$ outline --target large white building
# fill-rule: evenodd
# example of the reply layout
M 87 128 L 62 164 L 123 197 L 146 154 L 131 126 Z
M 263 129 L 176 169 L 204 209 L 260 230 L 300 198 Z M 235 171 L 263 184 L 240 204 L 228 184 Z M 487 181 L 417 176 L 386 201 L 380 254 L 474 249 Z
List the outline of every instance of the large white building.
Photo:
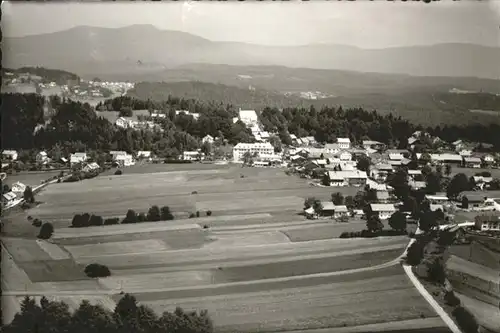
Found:
M 349 138 L 338 138 L 337 141 L 337 143 L 340 149 L 350 149 L 351 147 L 351 142 Z
M 274 152 L 274 147 L 270 143 L 267 142 L 263 143 L 238 143 L 233 149 L 233 162 L 239 162 L 243 161 L 243 156 L 246 152 L 250 152 L 252 154 L 256 154 L 258 158 L 271 158 L 275 157 Z
M 258 118 L 257 114 L 255 110 L 242 110 L 240 107 L 239 112 L 239 119 L 249 127 L 252 127 L 250 126 L 258 123 Z

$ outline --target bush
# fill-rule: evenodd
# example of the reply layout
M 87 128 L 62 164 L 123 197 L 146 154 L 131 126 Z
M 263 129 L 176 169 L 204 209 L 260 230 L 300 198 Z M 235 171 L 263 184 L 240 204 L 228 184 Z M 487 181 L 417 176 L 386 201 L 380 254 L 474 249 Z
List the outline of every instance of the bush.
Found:
M 443 264 L 441 260 L 437 258 L 427 262 L 427 276 L 429 280 L 430 281 L 442 285 L 445 283 L 446 277 L 445 269 Z
M 138 218 L 136 213 L 134 210 L 130 209 L 129 209 L 126 214 L 126 217 L 122 220 L 122 224 L 135 223 L 139 222 L 138 221 Z
M 407 264 L 412 266 L 416 266 L 420 264 L 424 256 L 424 249 L 422 244 L 418 241 L 415 241 L 408 249 L 407 256 L 406 260 Z
M 453 291 L 450 291 L 445 293 L 444 298 L 445 303 L 450 306 L 455 307 L 460 305 L 460 299 L 455 295 Z
M 452 312 L 452 314 L 455 318 L 457 322 L 459 327 L 462 329 L 463 333 L 477 333 L 479 328 L 479 326 L 474 316 L 468 310 L 461 306 L 457 306 Z
M 146 217 L 145 213 L 141 212 L 137 217 L 138 222 L 145 222 L 147 221 L 147 217 Z
M 27 219 L 28 221 L 32 221 L 33 219 L 33 217 L 32 216 L 28 216 Z
M 191 194 L 198 194 L 198 192 L 196 191 L 192 191 Z
M 94 263 L 86 266 L 84 271 L 87 276 L 92 278 L 99 277 L 107 277 L 111 275 L 111 273 L 108 267 L 104 265 L 96 264 L 98 263 Z
M 208 229 L 209 227 L 209 226 L 205 224 L 203 227 L 203 229 Z
M 119 224 L 119 218 L 108 218 L 104 220 L 104 225 L 114 225 Z
M 190 213 L 189 218 L 194 218 L 196 215 L 194 213 Z
M 60 177 L 57 181 L 57 183 L 61 183 L 61 179 Z
M 53 225 L 49 222 L 42 225 L 39 233 L 38 238 L 43 239 L 49 239 L 52 235 L 54 231 Z
M 174 217 L 171 212 L 169 207 L 167 206 L 163 206 L 160 211 L 161 220 L 173 220 L 174 218 Z
M 160 210 L 158 206 L 154 205 L 148 210 L 147 217 L 147 221 L 160 221 L 161 219 L 161 214 Z
M 103 218 L 100 216 L 96 215 L 92 215 L 89 220 L 89 221 L 90 226 L 102 226 L 104 222 Z
M 212 215 L 212 211 L 208 210 L 206 213 L 206 216 L 211 216 Z
M 123 171 L 122 173 L 122 170 L 116 170 L 114 174 L 115 175 L 122 175 Z
M 42 221 L 38 219 L 35 219 L 32 223 L 33 226 L 37 227 L 41 227 L 42 225 Z

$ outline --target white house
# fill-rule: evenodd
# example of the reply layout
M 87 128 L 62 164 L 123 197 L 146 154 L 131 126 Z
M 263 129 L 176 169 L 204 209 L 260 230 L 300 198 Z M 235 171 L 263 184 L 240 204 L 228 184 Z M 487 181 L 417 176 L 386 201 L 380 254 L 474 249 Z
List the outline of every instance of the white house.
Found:
M 134 119 L 130 117 L 120 117 L 115 121 L 115 125 L 122 128 L 131 128 L 135 126 L 136 122 L 136 121 L 132 120 Z
M 248 126 L 250 126 L 258 123 L 258 118 L 257 114 L 255 110 L 242 110 L 240 107 L 239 112 L 239 120 L 240 120 Z
M 349 212 L 347 206 L 343 205 L 338 205 L 334 206 L 334 213 L 333 217 L 336 218 L 340 218 L 346 216 L 346 218 L 349 214 Z
M 82 169 L 82 171 L 87 172 L 89 172 L 94 171 L 99 169 L 100 167 L 97 163 L 93 162 L 85 165 Z
M 2 202 L 4 205 L 8 205 L 12 204 L 17 197 L 15 193 L 11 192 L 7 192 L 9 193 L 4 193 L 2 197 Z
M 365 172 L 358 170 L 348 170 L 344 171 L 328 171 L 327 175 L 329 179 L 330 186 L 360 186 L 366 184 L 367 176 Z
M 349 138 L 338 138 L 337 140 L 337 144 L 338 144 L 340 149 L 350 149 L 351 147 L 351 142 Z
M 487 154 L 483 156 L 483 161 L 488 164 L 491 164 L 495 162 L 495 160 L 494 156 L 490 154 Z
M 39 163 L 46 164 L 49 160 L 49 159 L 46 152 L 44 151 L 40 151 L 36 156 L 36 162 Z
M 464 157 L 467 157 L 472 155 L 472 150 L 464 149 L 460 151 L 459 154 Z
M 441 204 L 441 205 L 449 201 L 449 199 L 447 196 L 429 195 L 425 195 L 426 200 L 427 200 L 432 204 Z
M 500 231 L 500 216 L 497 215 L 499 214 L 491 214 L 493 215 L 477 216 L 476 215 L 475 221 L 475 225 L 476 229 L 483 231 Z
M 233 149 L 233 162 L 243 162 L 243 156 L 246 152 L 250 152 L 252 154 L 256 154 L 260 158 L 270 158 L 274 156 L 274 147 L 270 143 L 267 142 L 263 143 L 238 143 Z
M 126 166 L 130 166 L 135 164 L 135 162 L 132 155 L 128 154 L 118 154 L 120 155 L 115 155 L 113 159 L 114 159 L 114 161 L 121 165 Z
M 203 136 L 202 143 L 207 143 L 212 144 L 214 141 L 214 137 L 211 137 L 213 136 L 207 134 L 204 138 Z
M 158 113 L 152 113 L 151 116 L 153 118 L 166 118 L 167 116 L 166 114 Z
M 371 140 L 363 140 L 362 143 L 364 149 L 371 149 L 381 147 L 379 146 L 384 145 L 380 142 Z
M 13 150 L 5 150 L 3 151 L 2 152 L 2 157 L 7 160 L 11 160 L 13 161 L 17 160 L 18 156 L 18 155 L 17 151 Z
M 464 157 L 464 162 L 466 167 L 473 168 L 481 168 L 481 159 L 477 157 Z
M 445 153 L 443 154 L 431 154 L 431 160 L 435 163 L 440 163 L 457 164 L 461 164 L 463 160 L 462 156 L 458 154 L 453 154 Z M 421 158 L 418 155 L 417 153 L 417 158 Z
M 339 152 L 340 150 L 339 144 L 335 143 L 331 144 L 326 144 L 324 147 L 325 152 L 331 154 L 335 154 Z
M 372 212 L 377 213 L 380 219 L 388 219 L 396 210 L 395 206 L 392 204 L 370 204 L 370 208 Z
M 138 151 L 137 153 L 137 157 L 140 158 L 144 158 L 148 159 L 151 158 L 151 151 Z
M 198 151 L 184 151 L 182 155 L 182 158 L 183 160 L 194 161 L 200 160 L 202 156 L 202 153 Z
M 15 193 L 24 193 L 25 189 L 26 189 L 26 185 L 22 184 L 24 183 L 16 182 L 11 187 L 11 191 Z
M 84 162 L 88 159 L 87 154 L 84 152 L 76 152 L 78 153 L 71 154 L 70 157 L 70 164 L 72 165 Z
M 345 161 L 351 161 L 352 159 L 352 154 L 350 152 L 346 151 L 341 151 L 339 155 L 338 153 L 338 158 L 339 156 L 340 160 Z

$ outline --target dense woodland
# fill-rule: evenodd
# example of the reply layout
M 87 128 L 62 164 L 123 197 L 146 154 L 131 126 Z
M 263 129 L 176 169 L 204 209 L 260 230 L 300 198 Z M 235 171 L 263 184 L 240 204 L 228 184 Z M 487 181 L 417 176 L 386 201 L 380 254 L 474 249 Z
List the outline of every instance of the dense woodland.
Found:
M 124 150 L 130 152 L 141 150 L 151 150 L 160 156 L 173 157 L 185 150 L 193 150 L 201 147 L 201 138 L 208 134 L 226 140 L 231 144 L 242 142 L 252 142 L 253 138 L 249 129 L 241 122 L 233 123 L 232 119 L 238 114 L 234 106 L 172 97 L 163 102 L 143 101 L 128 97 L 120 97 L 106 101 L 102 104 L 98 105 L 96 109 L 133 110 L 143 109 L 156 110 L 169 116 L 160 120 L 163 131 L 119 129 L 107 120 L 98 116 L 90 105 L 59 98 L 54 96 L 47 98 L 34 94 L 2 94 L 2 128 L 4 149 L 15 149 L 24 150 L 37 149 L 54 150 L 59 154 L 85 150 Z M 350 137 L 354 143 L 368 138 L 386 143 L 390 146 L 402 148 L 406 147 L 408 137 L 416 130 L 424 130 L 449 142 L 459 139 L 492 144 L 500 150 L 500 126 L 495 124 L 486 125 L 472 124 L 461 127 L 447 125 L 425 128 L 417 126 L 391 114 L 383 116 L 374 111 L 369 112 L 359 108 L 345 110 L 341 107 L 307 108 L 287 108 L 280 110 L 267 107 L 259 114 L 265 130 L 278 133 L 284 144 L 291 144 L 290 133 L 300 137 L 310 135 L 314 136 L 318 142 L 335 142 L 337 137 Z M 187 110 L 201 114 L 198 120 L 188 115 L 174 115 L 177 109 Z
M 92 333 L 213 333 L 213 325 L 207 311 L 195 312 L 187 312 L 180 308 L 176 308 L 174 312 L 165 312 L 160 316 L 147 306 L 139 305 L 135 297 L 126 294 L 118 301 L 114 311 L 110 311 L 99 305 L 92 305 L 87 301 L 83 301 L 77 310 L 72 313 L 67 304 L 63 302 L 51 301 L 42 296 L 39 306 L 34 299 L 26 297 L 21 304 L 21 310 L 10 324 L 0 330 L 5 333 Z
M 40 76 L 42 78 L 42 82 L 55 82 L 59 84 L 67 84 L 68 79 L 69 80 L 77 82 L 80 81 L 80 77 L 78 75 L 62 70 L 53 69 L 49 69 L 42 67 L 23 67 L 15 69 L 2 68 L 2 77 L 5 77 L 5 73 L 23 74 L 28 73 L 32 75 Z

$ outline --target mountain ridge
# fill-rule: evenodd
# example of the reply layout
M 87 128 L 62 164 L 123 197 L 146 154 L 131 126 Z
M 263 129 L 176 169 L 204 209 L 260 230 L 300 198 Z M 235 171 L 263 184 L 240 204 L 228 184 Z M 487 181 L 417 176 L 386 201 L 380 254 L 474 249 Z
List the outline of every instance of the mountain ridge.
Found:
M 500 78 L 500 48 L 464 43 L 451 43 L 420 46 L 406 46 L 378 49 L 364 49 L 354 46 L 334 44 L 317 44 L 297 46 L 272 46 L 234 42 L 218 42 L 181 31 L 161 30 L 150 24 L 113 28 L 79 26 L 68 30 L 22 37 L 4 37 L 3 43 L 5 67 L 41 66 L 64 69 L 83 76 L 97 69 L 104 74 L 129 73 L 138 73 L 145 71 L 137 65 L 139 61 L 144 64 L 152 63 L 169 68 L 191 63 L 226 64 L 238 66 L 257 65 L 278 65 L 297 68 L 330 69 L 397 74 L 407 74 L 415 76 L 428 76 L 475 77 L 495 79 Z

